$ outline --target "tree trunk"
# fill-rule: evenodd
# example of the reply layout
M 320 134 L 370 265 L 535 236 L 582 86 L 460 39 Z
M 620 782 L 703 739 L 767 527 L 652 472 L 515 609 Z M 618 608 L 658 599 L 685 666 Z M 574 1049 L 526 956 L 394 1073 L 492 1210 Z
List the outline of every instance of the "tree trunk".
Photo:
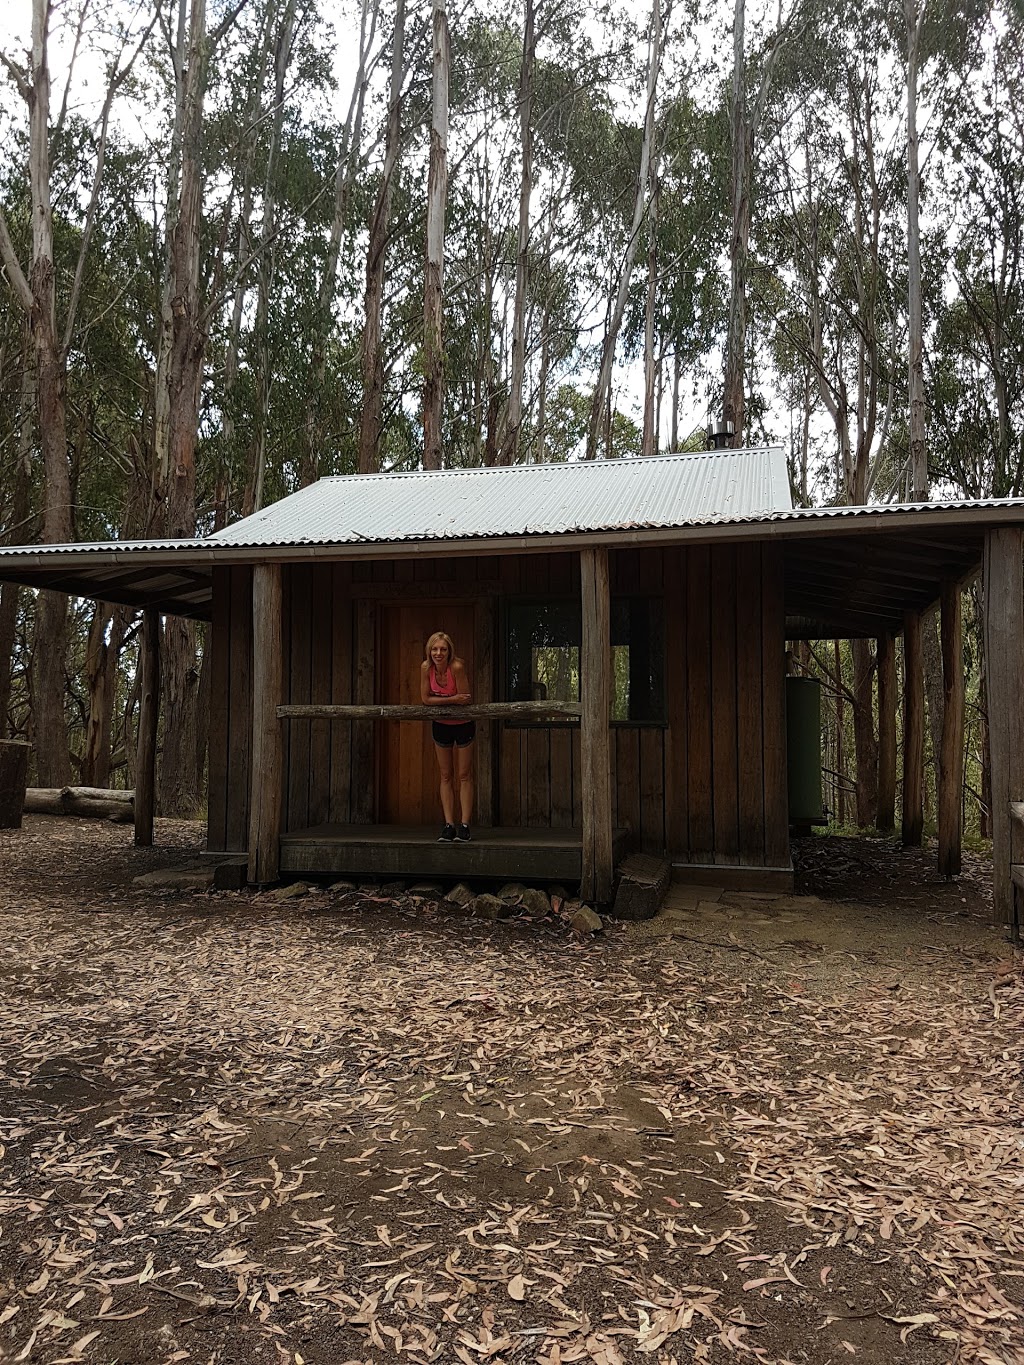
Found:
M 724 420 L 733 422 L 733 445 L 742 447 L 745 419 L 744 377 L 745 373 L 746 307 L 746 277 L 751 212 L 750 195 L 750 165 L 752 157 L 752 132 L 747 115 L 745 55 L 745 0 L 734 0 L 733 44 L 734 50 L 730 111 L 732 182 L 732 226 L 730 246 L 730 302 L 726 346 L 726 362 L 723 413 Z
M 170 538 L 192 538 L 196 530 L 195 459 L 205 347 L 200 290 L 200 239 L 204 178 L 201 141 L 208 49 L 205 0 L 190 0 L 186 62 L 182 75 L 182 98 L 180 194 L 170 235 L 170 295 L 172 330 L 168 372 L 168 436 L 166 476 L 163 481 L 164 532 Z M 161 710 L 174 721 L 165 729 L 160 778 L 159 808 L 163 815 L 193 816 L 201 803 L 196 781 L 197 679 L 195 625 L 181 617 L 167 616 L 164 627 Z
M 520 458 L 520 438 L 525 368 L 530 203 L 532 184 L 532 83 L 536 49 L 534 0 L 524 0 L 525 5 L 523 46 L 519 80 L 519 114 L 522 151 L 511 362 L 507 422 L 500 458 L 503 465 L 510 465 Z
M 84 674 L 88 698 L 88 711 L 81 767 L 81 781 L 83 785 L 105 789 L 109 784 L 111 752 L 111 730 L 117 660 L 120 648 L 120 637 L 123 632 L 123 616 L 111 604 L 96 602 L 87 638 Z M 110 626 L 110 641 L 105 637 Z
M 649 458 L 657 453 L 657 415 L 656 384 L 658 367 L 656 353 L 656 319 L 658 286 L 657 241 L 659 194 L 658 181 L 655 182 L 651 197 L 648 219 L 648 274 L 645 304 L 645 337 L 644 368 L 645 380 L 641 454 Z
M 945 582 L 942 589 L 941 632 L 944 701 L 937 801 L 938 819 L 938 871 L 948 878 L 961 873 L 964 754 L 964 674 L 961 597 L 958 582 Z
M 854 677 L 854 733 L 856 756 L 856 795 L 857 823 L 860 828 L 869 828 L 876 823 L 878 782 L 878 746 L 874 730 L 872 682 L 875 662 L 869 641 L 855 638 L 851 643 Z
M 444 355 L 443 346 L 443 284 L 445 221 L 448 169 L 447 160 L 450 46 L 445 0 L 432 0 L 433 18 L 433 102 L 427 196 L 424 329 L 423 468 L 438 470 L 443 466 Z
M 223 372 L 223 410 L 222 423 L 224 462 L 222 477 L 227 484 L 229 470 L 241 462 L 235 449 L 234 394 L 239 365 L 239 344 L 248 285 L 246 276 L 239 272 L 234 285 L 233 298 L 226 342 Z M 244 156 L 235 248 L 236 263 L 240 263 L 251 253 L 251 224 L 254 195 L 255 161 L 258 144 L 255 138 L 249 138 Z M 266 41 L 266 27 L 272 14 L 268 6 L 261 21 L 259 49 L 260 57 L 250 89 L 250 98 L 242 117 L 247 128 L 256 128 L 261 121 L 262 98 L 270 45 Z M 242 502 L 245 516 L 253 511 L 254 486 L 247 477 Z M 180 141 L 175 143 L 172 133 L 172 155 L 180 153 Z M 172 323 L 168 306 L 168 346 L 170 341 Z M 177 203 L 176 195 L 168 203 Z
M 404 46 L 405 0 L 397 0 L 393 38 L 390 88 L 384 166 L 371 221 L 366 267 L 365 316 L 361 347 L 361 364 L 363 384 L 363 401 L 360 419 L 358 470 L 362 474 L 378 472 L 380 468 L 380 449 L 383 434 L 381 420 L 384 384 L 384 370 L 381 346 L 384 279 L 394 177 L 398 164 L 401 141 L 401 94 L 404 75 Z
M 275 45 L 273 112 L 264 183 L 258 273 L 255 336 L 258 352 L 256 446 L 254 465 L 254 486 L 253 511 L 264 506 L 264 488 L 273 372 L 270 353 L 269 328 L 270 301 L 275 281 L 276 254 L 274 244 L 277 228 L 277 165 L 285 114 L 285 83 L 294 43 L 296 23 L 296 0 L 285 0 L 285 11 Z
M 944 703 L 942 652 L 939 633 L 939 608 L 936 604 L 921 614 L 922 660 L 926 704 L 927 738 L 925 768 L 925 779 L 926 791 L 934 790 L 937 803 L 943 725 Z
M 835 727 L 836 731 L 835 762 L 838 819 L 841 826 L 846 825 L 847 804 L 845 783 L 844 758 L 844 702 L 842 686 L 842 657 L 840 640 L 835 640 L 834 646 L 835 688 Z
M 27 543 L 29 539 L 29 524 L 31 508 L 31 467 L 34 438 L 35 372 L 30 340 L 27 336 L 23 355 L 23 367 L 18 442 L 8 543 Z M 4 739 L 8 730 L 8 718 L 13 682 L 14 649 L 20 593 L 19 584 L 5 583 L 0 586 L 0 740 Z
M 161 750 L 160 785 L 157 805 L 160 815 L 193 818 L 200 807 L 200 793 L 196 778 L 199 731 L 198 711 L 199 671 L 195 623 L 182 617 L 166 616 L 161 647 L 162 710 L 165 717 Z
M 908 253 L 909 408 L 911 479 L 911 501 L 918 502 L 928 501 L 929 489 L 926 440 L 923 359 L 922 293 L 919 220 L 920 180 L 917 120 L 917 92 L 919 57 L 920 17 L 916 0 L 904 0 L 908 40 L 907 61 L 907 119 L 908 208 L 907 229 Z
M 921 846 L 923 834 L 923 759 L 924 693 L 922 664 L 921 619 L 917 612 L 904 612 L 903 648 L 904 664 L 904 715 L 903 738 L 904 753 L 903 776 L 902 842 L 904 846 Z
M 320 284 L 317 315 L 312 347 L 313 398 L 305 423 L 305 455 L 300 465 L 299 483 L 305 487 L 319 478 L 320 458 L 327 430 L 327 410 L 324 401 L 328 341 L 333 323 L 333 309 L 337 288 L 338 267 L 350 200 L 362 143 L 363 118 L 368 84 L 367 63 L 376 32 L 380 6 L 379 0 L 373 0 L 372 15 L 369 11 L 369 0 L 361 0 L 359 54 L 352 94 L 341 138 L 335 176 L 334 210 L 324 271 Z M 404 9 L 404 0 L 399 0 L 399 9 Z
M 886 635 L 877 640 L 877 650 L 879 734 L 878 739 L 878 787 L 876 825 L 881 832 L 890 833 L 895 829 L 896 751 L 896 692 L 895 643 L 893 637 Z
M 656 160 L 654 152 L 656 125 L 656 98 L 663 48 L 660 0 L 653 0 L 648 60 L 645 121 L 633 214 L 624 257 L 619 274 L 618 285 L 605 332 L 598 378 L 592 401 L 587 443 L 586 458 L 596 459 L 603 421 L 610 400 L 613 365 L 618 336 L 627 301 L 635 258 L 648 199 L 650 181 L 656 174 Z
M 66 436 L 66 355 L 57 338 L 49 148 L 50 82 L 48 63 L 48 25 L 51 10 L 48 0 L 33 0 L 30 119 L 30 173 L 33 233 L 32 262 L 29 275 L 31 327 L 35 345 L 39 435 L 44 477 L 43 541 L 52 544 L 72 541 L 72 495 Z M 68 602 L 63 594 L 42 591 L 37 602 L 35 644 L 32 657 L 33 713 L 37 781 L 61 786 L 71 780 L 71 767 L 64 713 Z
M 670 449 L 675 453 L 679 448 L 679 438 L 678 425 L 681 370 L 681 360 L 677 350 L 673 355 L 671 422 Z

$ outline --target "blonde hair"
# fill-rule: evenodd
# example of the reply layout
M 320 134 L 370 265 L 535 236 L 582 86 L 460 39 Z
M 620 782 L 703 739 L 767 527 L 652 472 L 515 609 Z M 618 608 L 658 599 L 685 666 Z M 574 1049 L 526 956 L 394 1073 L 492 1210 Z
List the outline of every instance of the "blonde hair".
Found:
M 450 668 L 454 663 L 456 658 L 455 648 L 451 637 L 443 631 L 436 631 L 428 638 L 425 648 L 425 657 L 428 663 L 432 662 L 431 657 L 431 651 L 435 644 L 442 642 L 446 645 L 448 652 L 447 666 Z

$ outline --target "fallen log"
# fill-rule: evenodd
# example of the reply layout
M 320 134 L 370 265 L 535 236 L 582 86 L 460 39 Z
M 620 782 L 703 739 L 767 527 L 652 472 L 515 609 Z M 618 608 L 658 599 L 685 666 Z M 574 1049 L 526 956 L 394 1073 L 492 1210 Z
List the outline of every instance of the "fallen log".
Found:
M 24 809 L 26 813 L 109 819 L 121 823 L 130 823 L 134 817 L 134 792 L 93 788 L 65 787 L 61 788 L 30 788 L 26 791 Z

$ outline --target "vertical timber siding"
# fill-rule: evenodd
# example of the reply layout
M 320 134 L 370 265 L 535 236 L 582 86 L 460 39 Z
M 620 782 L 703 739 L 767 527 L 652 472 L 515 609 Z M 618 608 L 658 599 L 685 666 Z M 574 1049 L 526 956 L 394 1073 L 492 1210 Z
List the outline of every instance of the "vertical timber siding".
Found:
M 214 569 L 213 582 L 212 668 L 208 784 L 208 847 L 213 851 L 246 852 L 248 843 L 252 710 L 252 570 L 247 567 Z
M 679 863 L 787 867 L 790 861 L 785 761 L 784 620 L 781 555 L 774 545 L 752 544 L 665 550 L 666 643 L 669 719 L 666 783 L 667 849 L 672 858 Z
M 614 825 L 632 829 L 636 845 L 647 852 L 666 852 L 678 863 L 781 867 L 789 865 L 784 716 L 784 625 L 781 554 L 772 544 L 616 551 L 610 554 L 611 595 L 664 598 L 667 725 L 613 725 L 611 755 Z M 475 650 L 488 677 L 475 680 L 479 690 L 500 698 L 504 668 L 503 601 L 519 596 L 579 598 L 579 557 L 575 552 L 471 559 L 427 556 L 368 564 L 296 565 L 284 567 L 285 694 L 291 702 L 375 701 L 378 603 L 413 596 L 479 602 Z M 247 846 L 252 674 L 251 569 L 216 569 L 214 603 L 209 798 L 210 848 L 244 852 Z M 582 827 L 582 781 L 579 727 L 494 724 L 481 727 L 479 743 L 490 743 L 493 760 L 493 823 L 508 826 Z M 375 820 L 374 723 L 292 722 L 285 725 L 285 831 L 329 821 L 343 823 Z

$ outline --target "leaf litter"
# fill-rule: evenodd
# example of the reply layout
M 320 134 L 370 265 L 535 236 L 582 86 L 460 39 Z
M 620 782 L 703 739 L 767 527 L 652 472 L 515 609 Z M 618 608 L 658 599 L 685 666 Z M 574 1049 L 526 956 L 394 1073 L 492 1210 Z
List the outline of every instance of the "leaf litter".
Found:
M 5 834 L 5 990 L 0 1003 L 0 1360 L 23 1361 L 491 1362 L 624 1362 L 890 1360 L 1024 1362 L 1024 1152 L 1021 1095 L 1024 989 L 1019 962 L 991 930 L 972 926 L 943 950 L 916 938 L 894 968 L 867 952 L 838 955 L 819 979 L 797 949 L 738 956 L 715 943 L 638 942 L 619 930 L 584 944 L 555 917 L 492 926 L 456 918 L 427 898 L 314 895 L 279 906 L 248 894 L 154 898 L 110 876 L 111 865 L 135 871 L 120 828 L 65 829 L 55 843 Z

